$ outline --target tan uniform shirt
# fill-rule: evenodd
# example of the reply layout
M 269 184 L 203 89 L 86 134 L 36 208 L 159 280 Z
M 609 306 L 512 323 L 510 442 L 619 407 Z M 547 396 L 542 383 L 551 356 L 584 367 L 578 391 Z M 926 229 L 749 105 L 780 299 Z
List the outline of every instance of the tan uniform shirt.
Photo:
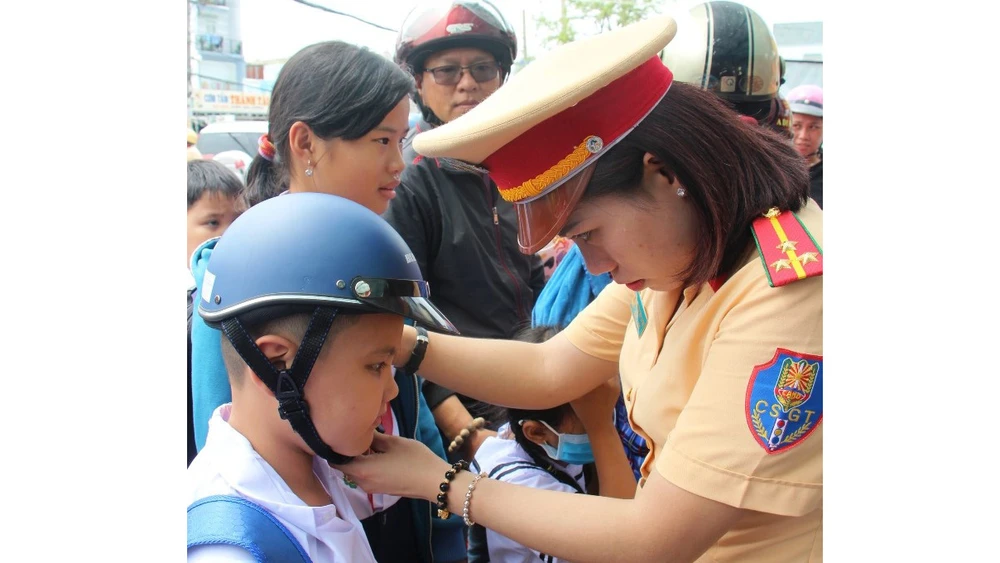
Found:
M 759 253 L 714 291 L 709 284 L 670 293 L 646 289 L 636 293 L 619 284 L 612 284 L 564 331 L 571 342 L 583 352 L 608 361 L 619 361 L 625 402 L 632 428 L 646 439 L 651 450 L 642 467 L 643 483 L 654 467 L 668 482 L 700 496 L 750 511 L 697 561 L 781 562 L 822 561 L 822 277 L 809 277 L 780 287 L 770 288 Z M 818 245 L 822 246 L 822 213 L 812 200 L 797 214 Z M 640 336 L 636 320 L 645 313 L 646 323 Z

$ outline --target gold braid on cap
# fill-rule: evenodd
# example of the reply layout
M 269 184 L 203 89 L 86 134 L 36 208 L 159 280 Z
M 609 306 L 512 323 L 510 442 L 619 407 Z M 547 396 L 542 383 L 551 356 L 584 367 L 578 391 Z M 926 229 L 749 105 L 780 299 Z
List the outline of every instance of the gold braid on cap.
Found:
M 594 153 L 588 148 L 588 142 L 593 136 L 589 136 L 578 145 L 572 152 L 553 166 L 544 172 L 518 186 L 499 190 L 502 197 L 508 202 L 515 203 L 531 197 L 537 196 L 545 191 L 545 189 L 555 182 L 563 178 Z

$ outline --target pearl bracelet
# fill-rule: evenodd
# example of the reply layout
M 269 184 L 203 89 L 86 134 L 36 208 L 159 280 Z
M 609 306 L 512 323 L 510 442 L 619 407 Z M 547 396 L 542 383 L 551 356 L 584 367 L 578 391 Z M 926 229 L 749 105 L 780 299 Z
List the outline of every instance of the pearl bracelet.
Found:
M 475 488 L 480 479 L 486 476 L 486 472 L 481 472 L 473 479 L 468 488 L 465 498 L 463 510 L 463 518 L 466 525 L 470 527 L 475 524 L 470 517 L 470 509 L 471 499 Z

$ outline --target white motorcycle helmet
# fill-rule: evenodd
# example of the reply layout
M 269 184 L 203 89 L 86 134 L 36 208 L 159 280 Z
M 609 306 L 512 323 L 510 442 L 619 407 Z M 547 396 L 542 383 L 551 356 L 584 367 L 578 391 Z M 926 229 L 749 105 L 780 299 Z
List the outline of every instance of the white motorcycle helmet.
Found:
M 660 54 L 664 64 L 674 73 L 674 79 L 706 89 L 731 102 L 764 102 L 774 99 L 777 95 L 781 79 L 781 65 L 777 45 L 768 26 L 758 14 L 742 4 L 726 1 L 709 1 L 695 6 L 686 13 L 677 15 L 677 35 Z

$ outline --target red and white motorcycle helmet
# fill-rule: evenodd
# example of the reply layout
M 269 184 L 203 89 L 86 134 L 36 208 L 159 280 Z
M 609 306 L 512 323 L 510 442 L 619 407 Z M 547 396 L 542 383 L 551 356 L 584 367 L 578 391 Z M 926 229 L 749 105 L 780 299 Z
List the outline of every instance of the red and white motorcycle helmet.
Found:
M 517 39 L 513 28 L 494 5 L 486 0 L 432 1 L 419 5 L 410 12 L 404 21 L 396 42 L 394 61 L 414 74 L 423 71 L 423 62 L 431 54 L 445 49 L 461 47 L 476 47 L 491 53 L 495 56 L 502 70 L 502 75 L 505 80 L 517 53 Z

